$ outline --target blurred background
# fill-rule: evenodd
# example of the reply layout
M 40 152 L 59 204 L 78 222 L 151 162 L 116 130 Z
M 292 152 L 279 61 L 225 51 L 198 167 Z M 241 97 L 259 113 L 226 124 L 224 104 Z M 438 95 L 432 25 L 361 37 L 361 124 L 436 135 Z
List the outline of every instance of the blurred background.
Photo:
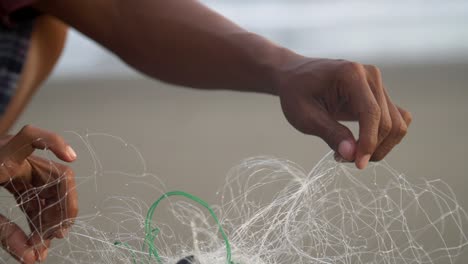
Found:
M 211 203 L 217 204 L 216 190 L 223 185 L 226 172 L 245 158 L 263 154 L 289 159 L 309 170 L 330 149 L 320 139 L 298 133 L 284 120 L 277 97 L 221 91 L 207 92 L 175 87 L 148 79 L 134 72 L 112 55 L 75 31 L 71 31 L 65 52 L 53 75 L 37 94 L 17 125 L 17 129 L 26 124 L 31 124 L 63 134 L 78 145 L 77 136 L 64 131 L 73 131 L 81 135 L 91 132 L 102 132 L 121 137 L 137 147 L 146 161 L 147 171 L 155 173 L 165 182 L 169 190 L 176 189 L 185 190 L 204 198 Z M 468 209 L 468 161 L 468 145 L 466 136 L 468 132 L 468 1 L 460 0 L 443 1 L 439 0 L 387 1 L 351 0 L 205 0 L 206 4 L 250 30 L 261 34 L 298 52 L 314 57 L 342 58 L 377 65 L 382 69 L 384 82 L 391 96 L 400 105 L 412 112 L 414 121 L 404 142 L 388 156 L 387 161 L 397 170 L 412 178 L 442 179 L 450 184 L 458 197 L 461 206 Z M 126 156 L 118 151 L 100 152 L 108 169 L 125 168 L 130 172 L 136 162 L 127 162 Z M 80 187 L 81 210 L 85 213 L 97 198 L 87 195 L 88 189 Z M 78 176 L 90 174 L 92 163 L 86 158 L 73 165 Z M 79 156 L 89 156 L 87 149 L 78 147 Z M 109 180 L 108 186 L 121 185 L 126 183 Z M 457 263 L 466 263 L 467 253 Z M 128 196 L 139 191 L 128 190 Z

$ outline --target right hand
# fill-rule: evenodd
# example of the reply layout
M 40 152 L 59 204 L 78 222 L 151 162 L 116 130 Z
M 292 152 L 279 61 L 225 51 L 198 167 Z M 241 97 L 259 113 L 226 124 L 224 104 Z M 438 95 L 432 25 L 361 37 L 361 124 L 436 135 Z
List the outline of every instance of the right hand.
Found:
M 30 230 L 29 235 L 16 224 L 4 216 L 0 214 L 0 243 L 4 250 L 21 263 L 26 264 L 31 264 L 37 261 L 44 261 L 47 255 L 52 238 L 62 238 L 66 235 L 78 213 L 78 201 L 73 171 L 67 166 L 37 157 L 31 155 L 35 149 L 48 149 L 58 158 L 66 162 L 71 162 L 76 159 L 76 155 L 72 148 L 59 136 L 53 133 L 30 126 L 25 126 L 17 135 L 1 140 L 0 145 L 0 184 L 13 194 L 19 206 L 26 215 Z
M 283 111 L 287 119 L 295 128 L 304 133 L 319 136 L 337 153 L 337 158 L 355 162 L 357 167 L 361 169 L 365 168 L 370 161 L 381 161 L 404 138 L 413 118 L 410 113 L 404 109 L 397 106 L 391 99 L 383 83 L 381 74 L 378 68 L 374 66 L 341 60 L 321 59 L 314 59 L 293 55 L 289 61 L 283 65 L 279 75 L 279 85 L 276 90 L 280 98 Z M 355 121 L 359 123 L 359 134 L 357 140 L 348 127 L 340 123 L 340 121 Z

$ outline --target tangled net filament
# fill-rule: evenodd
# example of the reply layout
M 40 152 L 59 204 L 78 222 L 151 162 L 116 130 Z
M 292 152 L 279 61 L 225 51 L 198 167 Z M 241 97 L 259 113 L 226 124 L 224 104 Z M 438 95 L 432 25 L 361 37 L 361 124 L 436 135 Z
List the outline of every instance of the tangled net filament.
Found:
M 247 264 L 325 264 L 397 264 L 434 264 L 453 264 L 468 244 L 466 233 L 468 215 L 458 202 L 451 188 L 441 180 L 420 180 L 418 184 L 397 172 L 384 162 L 373 164 L 363 173 L 349 165 L 335 162 L 330 152 L 308 173 L 296 164 L 289 161 L 270 157 L 258 157 L 245 160 L 228 173 L 225 185 L 219 193 L 220 205 L 211 207 L 200 199 L 182 192 L 165 192 L 163 187 L 152 187 L 153 193 L 157 190 L 167 202 L 169 211 L 178 222 L 163 223 L 157 221 L 159 213 L 155 211 L 162 198 L 150 207 L 143 199 L 121 195 L 106 197 L 107 205 L 93 213 L 84 214 L 78 218 L 67 239 L 50 250 L 50 255 L 62 263 L 175 263 L 183 257 L 194 255 L 199 263 L 206 264 L 232 263 Z M 138 177 L 121 174 L 136 184 L 147 186 L 157 178 L 148 174 Z M 168 198 L 173 195 L 181 195 L 194 201 Z M 182 233 L 180 226 L 190 230 L 191 237 Z
M 259 259 L 258 263 L 388 263 L 453 263 L 467 243 L 465 231 L 467 217 L 466 213 L 459 205 L 450 187 L 441 180 L 428 181 L 418 184 L 411 183 L 404 175 L 399 174 L 384 162 L 376 164 L 366 171 L 369 175 L 364 175 L 350 166 L 334 162 L 329 154 L 308 174 L 298 166 L 288 161 L 271 158 L 253 158 L 245 161 L 231 172 L 225 187 L 225 202 L 221 209 L 225 216 L 223 224 L 228 230 L 232 230 L 229 237 L 237 250 L 251 259 Z M 269 203 L 256 202 L 255 196 L 278 184 L 284 186 Z
M 337 163 L 328 155 L 308 174 L 297 165 L 285 160 L 261 157 L 246 160 L 230 172 L 221 196 L 223 201 L 216 211 L 221 217 L 221 224 L 227 231 L 232 247 L 232 258 L 235 263 L 275 264 L 284 263 L 325 263 L 334 264 L 369 263 L 453 263 L 467 243 L 465 231 L 467 214 L 459 205 L 450 187 L 442 181 L 425 181 L 419 184 L 412 183 L 403 175 L 399 174 L 384 163 L 375 164 L 367 171 L 371 175 L 363 175 L 357 170 L 348 165 Z M 185 255 L 195 255 L 201 264 L 230 263 L 229 255 L 226 259 L 226 243 L 220 238 L 217 226 L 210 220 L 211 216 L 194 203 L 183 201 L 172 203 L 172 212 L 183 225 L 189 226 L 194 234 L 195 243 L 177 243 L 177 253 L 163 257 L 165 263 L 173 263 Z M 266 199 L 269 191 L 274 196 L 272 200 Z

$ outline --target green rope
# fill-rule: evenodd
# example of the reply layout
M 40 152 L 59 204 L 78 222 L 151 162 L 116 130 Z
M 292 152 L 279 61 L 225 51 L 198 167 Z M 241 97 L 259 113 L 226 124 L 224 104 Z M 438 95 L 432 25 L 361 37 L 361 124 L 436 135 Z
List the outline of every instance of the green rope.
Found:
M 152 228 L 151 223 L 155 210 L 158 206 L 162 200 L 171 196 L 181 196 L 189 199 L 197 203 L 207 209 L 215 221 L 221 234 L 226 246 L 226 254 L 227 264 L 235 264 L 231 259 L 231 247 L 228 238 L 213 209 L 203 200 L 198 197 L 188 193 L 180 191 L 173 191 L 167 193 L 163 195 L 157 200 L 153 203 L 148 212 L 145 221 L 145 241 L 142 248 L 142 251 L 145 251 L 145 246 L 148 245 L 148 261 L 151 261 L 153 255 L 159 264 L 163 264 L 163 263 L 156 247 L 154 244 L 155 239 L 159 233 L 160 230 L 157 228 Z M 130 249 L 132 253 L 133 263 L 136 264 L 136 257 L 133 251 L 127 244 L 123 243 L 116 242 L 115 245 L 123 245 L 129 249 Z

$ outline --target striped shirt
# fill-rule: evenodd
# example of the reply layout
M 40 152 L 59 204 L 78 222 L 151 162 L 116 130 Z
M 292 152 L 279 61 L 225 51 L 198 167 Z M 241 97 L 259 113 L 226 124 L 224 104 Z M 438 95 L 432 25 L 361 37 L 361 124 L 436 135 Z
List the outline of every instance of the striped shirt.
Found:
M 31 0 L 0 0 L 0 16 L 1 20 L 0 27 L 0 116 L 4 113 L 18 84 L 19 79 L 25 62 L 27 53 L 29 46 L 33 25 L 34 16 L 32 12 L 22 9 L 32 2 Z

